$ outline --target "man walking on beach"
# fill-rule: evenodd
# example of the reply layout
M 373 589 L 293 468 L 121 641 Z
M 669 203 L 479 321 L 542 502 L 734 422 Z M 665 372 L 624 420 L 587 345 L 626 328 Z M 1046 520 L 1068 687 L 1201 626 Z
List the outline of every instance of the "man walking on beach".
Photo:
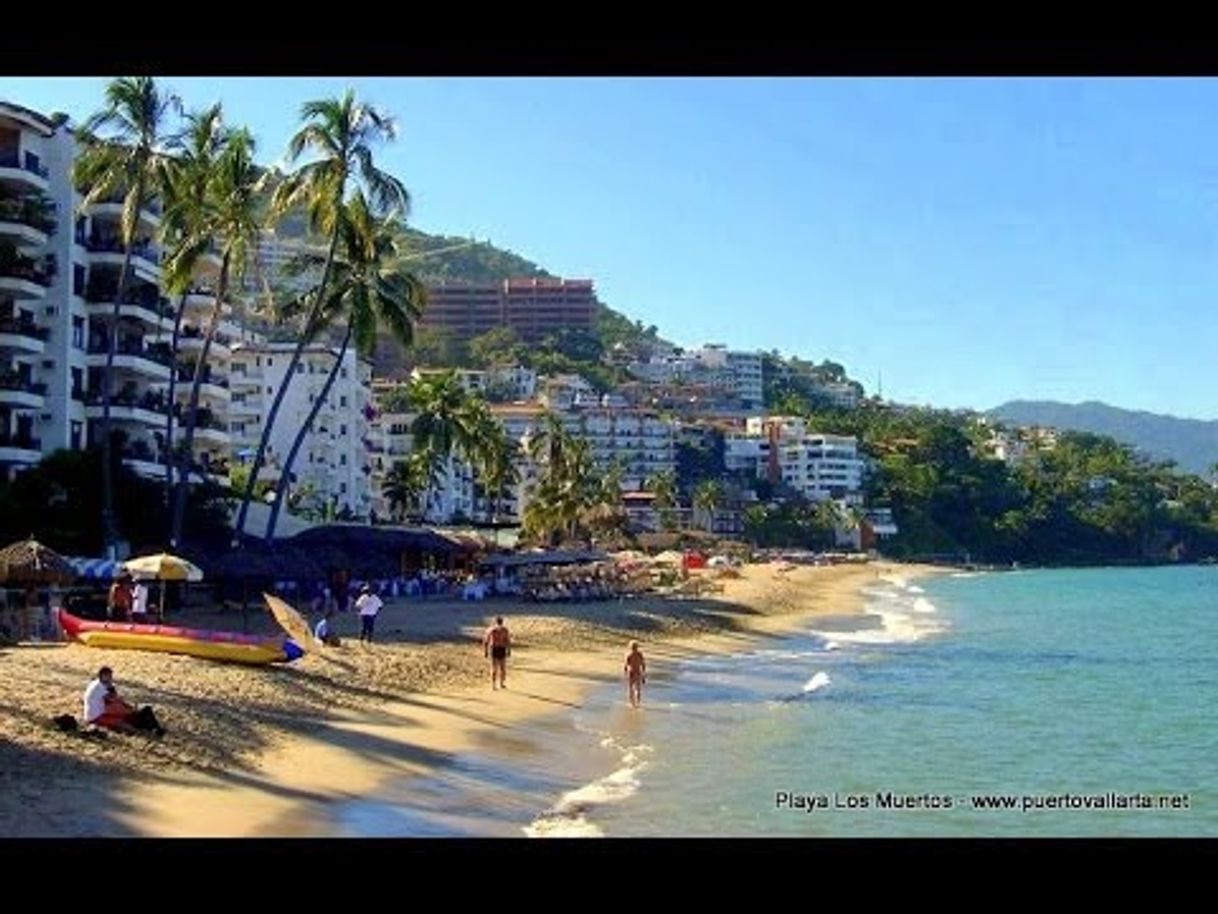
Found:
M 639 648 L 639 641 L 631 641 L 630 649 L 625 658 L 624 672 L 627 680 L 628 700 L 632 707 L 637 708 L 641 705 L 642 686 L 646 681 L 646 664 L 644 656 Z
M 364 585 L 361 589 L 360 595 L 354 604 L 359 613 L 361 622 L 361 631 L 360 640 L 372 644 L 373 634 L 374 625 L 377 614 L 383 605 L 383 601 L 372 590 L 370 586 Z
M 493 690 L 498 687 L 506 688 L 506 659 L 510 654 L 510 634 L 501 617 L 496 617 L 496 624 L 487 630 L 484 640 L 484 654 L 491 659 L 491 673 Z

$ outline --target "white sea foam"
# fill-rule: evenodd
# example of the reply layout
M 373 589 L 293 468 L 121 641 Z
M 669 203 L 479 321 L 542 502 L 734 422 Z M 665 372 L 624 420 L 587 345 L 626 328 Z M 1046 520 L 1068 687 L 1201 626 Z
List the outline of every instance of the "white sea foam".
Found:
M 801 691 L 805 694 L 814 692 L 829 685 L 831 680 L 828 674 L 822 671 L 817 671 L 804 685 Z
M 920 594 L 925 592 L 924 589 L 916 585 L 909 585 L 905 588 L 908 592 L 913 593 Z
M 597 837 L 603 835 L 602 829 L 587 820 L 587 813 L 599 806 L 623 801 L 638 791 L 640 783 L 638 775 L 647 766 L 646 757 L 654 748 L 646 744 L 623 747 L 612 736 L 601 740 L 601 747 L 617 749 L 622 753 L 621 766 L 606 776 L 564 794 L 556 804 L 523 829 L 528 837 Z
M 937 608 L 928 598 L 911 593 L 901 594 L 890 590 L 876 594 L 865 605 L 868 614 L 879 619 L 880 624 L 876 627 L 853 631 L 835 631 L 831 633 L 833 641 L 847 644 L 887 644 L 916 642 L 930 635 L 944 631 L 947 626 L 937 614 Z M 827 637 L 830 633 L 814 632 L 822 637 Z
M 823 646 L 823 651 L 834 651 L 839 650 L 840 646 L 836 641 L 830 640 L 826 640 Z

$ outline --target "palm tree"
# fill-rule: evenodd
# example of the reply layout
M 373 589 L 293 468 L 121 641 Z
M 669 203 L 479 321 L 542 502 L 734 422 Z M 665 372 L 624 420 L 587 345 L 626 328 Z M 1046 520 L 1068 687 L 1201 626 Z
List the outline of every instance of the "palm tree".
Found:
M 258 203 L 264 179 L 254 162 L 255 139 L 244 129 L 237 129 L 229 135 L 206 187 L 204 212 L 195 230 L 177 249 L 167 266 L 176 285 L 187 280 L 199 257 L 218 246 L 221 263 L 215 298 L 194 370 L 188 406 L 185 412 L 184 449 L 187 471 L 179 475 L 173 514 L 171 541 L 176 545 L 180 541 L 189 486 L 189 467 L 193 460 L 192 447 L 198 419 L 200 392 L 209 351 L 215 336 L 231 279 L 238 289 L 259 234 Z
M 399 518 L 404 514 L 411 516 L 411 506 L 417 507 L 418 499 L 435 481 L 431 475 L 431 463 L 426 452 L 416 451 L 403 460 L 397 461 L 386 476 L 381 491 L 389 503 L 391 513 Z
M 477 450 L 476 438 L 469 423 L 470 415 L 469 398 L 454 370 L 414 378 L 407 389 L 410 402 L 416 417 L 411 426 L 415 449 L 427 454 L 435 477 L 448 472 L 449 459 L 455 453 L 472 456 Z
M 555 413 L 547 411 L 541 415 L 539 427 L 534 430 L 527 443 L 527 451 L 530 458 L 542 469 L 555 468 L 561 474 L 566 453 L 574 439 Z
M 282 469 L 265 536 L 268 542 L 272 541 L 280 510 L 286 496 L 294 461 L 322 406 L 328 397 L 353 337 L 359 354 L 369 356 L 375 344 L 378 325 L 384 324 L 400 344 L 407 347 L 413 339 L 413 327 L 421 316 L 426 298 L 425 288 L 416 275 L 402 270 L 400 248 L 402 240 L 392 220 L 377 220 L 372 214 L 362 193 L 357 190 L 347 208 L 347 216 L 342 223 L 343 257 L 335 263 L 327 300 L 310 326 L 306 326 L 306 337 L 314 337 L 344 311 L 347 315 L 346 330 L 336 358 L 319 396 L 314 401 L 308 417 L 298 431 Z
M 301 108 L 304 124 L 290 140 L 287 159 L 294 163 L 307 151 L 315 157 L 285 177 L 273 193 L 272 210 L 278 215 L 304 207 L 313 233 L 330 236 L 325 264 L 305 324 L 306 329 L 315 325 L 317 313 L 327 301 L 326 293 L 338 245 L 348 186 L 353 182 L 366 188 L 374 209 L 386 218 L 395 213 L 404 216 L 409 208 L 409 196 L 402 182 L 373 166 L 371 147 L 373 141 L 393 139 L 395 131 L 392 121 L 370 106 L 357 102 L 350 90 L 340 99 L 309 101 Z M 266 449 L 285 394 L 294 376 L 308 337 L 302 334 L 289 362 L 284 380 L 279 386 L 265 422 L 235 526 L 236 536 L 243 530 L 254 485 L 265 458 Z
M 517 460 L 519 456 L 519 444 L 508 438 L 502 426 L 492 418 L 475 429 L 475 435 L 479 443 L 479 474 L 482 478 L 487 496 L 491 503 L 490 522 L 496 524 L 501 513 L 502 503 L 506 490 L 519 482 L 519 472 L 517 468 Z
M 124 195 L 120 228 L 124 251 L 108 333 L 107 357 L 102 379 L 102 524 L 106 550 L 112 553 L 118 536 L 114 513 L 110 415 L 120 307 L 126 298 L 131 274 L 131 260 L 140 210 L 158 195 L 167 160 L 164 149 L 166 121 L 172 110 L 180 110 L 180 102 L 174 95 L 162 93 L 151 77 L 124 77 L 111 81 L 105 90 L 106 106 L 88 118 L 75 135 L 81 148 L 74 162 L 74 182 L 84 195 L 78 211 L 86 214 L 97 202 L 119 192 Z M 98 135 L 104 129 L 108 136 Z
M 693 507 L 704 514 L 706 518 L 706 528 L 708 532 L 713 532 L 714 522 L 714 513 L 723 500 L 723 489 L 719 482 L 713 479 L 705 479 L 695 487 L 692 500 Z
M 672 510 L 677 505 L 676 494 L 676 482 L 675 475 L 671 469 L 657 473 L 645 481 L 645 487 L 655 494 L 654 505 L 660 509 L 661 524 L 666 531 L 670 531 L 676 528 L 676 520 Z
M 221 106 L 216 104 L 202 112 L 187 115 L 187 128 L 174 144 L 176 155 L 169 163 L 164 176 L 164 208 L 162 220 L 164 236 L 171 250 L 169 262 L 177 267 L 177 273 L 171 270 L 165 281 L 166 291 L 178 295 L 171 341 L 174 364 L 170 376 L 167 395 L 168 405 L 165 431 L 166 475 L 166 505 L 173 505 L 175 452 L 172 447 L 175 413 L 179 339 L 194 266 L 198 259 L 197 248 L 190 240 L 202 234 L 207 208 L 207 190 L 215 171 L 216 161 L 230 135 L 222 125 Z M 177 547 L 170 511 L 169 538 L 171 546 Z M 184 474 L 189 476 L 190 462 L 188 457 Z

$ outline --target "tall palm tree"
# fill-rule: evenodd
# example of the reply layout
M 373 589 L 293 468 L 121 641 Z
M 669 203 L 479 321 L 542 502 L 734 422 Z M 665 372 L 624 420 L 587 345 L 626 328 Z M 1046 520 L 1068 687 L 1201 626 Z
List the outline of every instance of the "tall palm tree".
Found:
M 487 497 L 490 503 L 490 523 L 496 524 L 500 515 L 504 496 L 507 489 L 519 482 L 519 472 L 517 468 L 517 461 L 519 454 L 519 444 L 508 438 L 501 424 L 488 414 L 475 428 L 475 438 L 478 443 L 478 460 L 477 471 L 482 480 Z
M 708 532 L 713 532 L 714 520 L 714 513 L 723 500 L 723 489 L 719 482 L 713 479 L 705 479 L 696 486 L 693 493 L 692 502 L 693 507 L 704 514 L 706 518 L 706 528 Z
M 416 414 L 411 430 L 415 449 L 427 454 L 432 466 L 432 474 L 438 477 L 448 471 L 449 459 L 456 453 L 469 456 L 477 452 L 476 438 L 469 421 L 471 413 L 468 395 L 461 385 L 455 370 L 418 377 L 407 388 L 412 409 Z
M 199 257 L 214 247 L 218 247 L 221 263 L 215 298 L 194 370 L 187 409 L 184 414 L 183 448 L 187 471 L 179 475 L 173 514 L 171 541 L 175 545 L 180 542 L 189 487 L 189 469 L 193 459 L 192 450 L 199 409 L 200 390 L 209 353 L 231 282 L 238 289 L 259 234 L 258 201 L 265 178 L 254 162 L 255 141 L 246 129 L 238 129 L 230 133 L 206 188 L 204 212 L 196 229 L 177 249 L 167 266 L 175 284 L 188 277 Z
M 306 122 L 290 140 L 287 159 L 294 164 L 307 151 L 313 158 L 282 179 L 272 198 L 272 211 L 279 215 L 304 207 L 313 233 L 330 236 L 327 256 L 305 325 L 307 329 L 316 323 L 316 312 L 323 308 L 339 239 L 348 187 L 353 183 L 366 189 L 373 208 L 387 218 L 394 213 L 404 216 L 409 209 L 409 196 L 402 182 L 374 166 L 371 149 L 372 142 L 395 137 L 393 121 L 372 107 L 358 102 L 350 90 L 342 98 L 311 101 L 302 106 L 301 118 Z M 235 538 L 243 530 L 254 486 L 265 459 L 266 449 L 285 394 L 292 381 L 308 337 L 302 333 L 265 420 L 250 475 L 235 525 Z
M 412 515 L 411 506 L 417 506 L 419 498 L 435 481 L 431 474 L 431 463 L 426 453 L 416 451 L 403 460 L 396 461 L 386 477 L 381 491 L 389 503 L 391 514 L 399 518 L 404 514 L 408 516 Z
M 102 379 L 102 523 L 106 551 L 112 552 L 119 535 L 115 519 L 111 450 L 111 400 L 120 308 L 127 296 L 131 272 L 131 260 L 140 210 L 158 195 L 167 160 L 165 149 L 167 122 L 172 111 L 180 110 L 180 101 L 173 95 L 162 92 L 151 77 L 122 77 L 109 83 L 105 92 L 105 107 L 88 118 L 75 134 L 80 149 L 74 162 L 73 181 L 84 195 L 78 211 L 86 214 L 97 202 L 119 192 L 124 195 L 120 229 L 124 249 L 108 334 L 107 357 Z
M 676 520 L 672 509 L 676 507 L 677 501 L 677 492 L 675 475 L 670 469 L 655 474 L 645 482 L 646 488 L 655 494 L 654 504 L 660 511 L 661 524 L 666 531 L 670 531 L 676 528 Z
M 191 288 L 193 270 L 201 253 L 192 240 L 201 235 L 206 218 L 208 185 L 214 176 L 217 160 L 229 138 L 229 132 L 222 123 L 221 105 L 216 104 L 203 111 L 186 116 L 187 127 L 173 145 L 175 153 L 164 174 L 163 236 L 170 251 L 170 261 L 177 269 L 169 271 L 165 281 L 166 291 L 178 296 L 171 339 L 173 363 L 167 394 L 168 405 L 164 438 L 166 458 L 166 505 L 173 505 L 175 453 L 173 446 L 179 342 L 187 295 Z M 169 537 L 171 546 L 177 546 L 170 510 Z M 189 477 L 190 463 L 188 458 L 184 472 Z
M 326 303 L 318 312 L 312 326 L 306 327 L 307 335 L 314 337 L 344 312 L 347 319 L 343 342 L 319 396 L 314 401 L 308 417 L 297 433 L 282 469 L 265 536 L 268 542 L 272 541 L 280 510 L 285 499 L 294 461 L 322 406 L 328 397 L 352 340 L 361 355 L 369 356 L 375 344 L 378 325 L 384 324 L 403 347 L 412 343 L 414 326 L 421 316 L 426 298 L 425 288 L 420 280 L 402 267 L 401 236 L 392 220 L 379 220 L 374 217 L 362 193 L 357 190 L 347 208 L 347 217 L 342 221 L 343 257 L 336 261 Z

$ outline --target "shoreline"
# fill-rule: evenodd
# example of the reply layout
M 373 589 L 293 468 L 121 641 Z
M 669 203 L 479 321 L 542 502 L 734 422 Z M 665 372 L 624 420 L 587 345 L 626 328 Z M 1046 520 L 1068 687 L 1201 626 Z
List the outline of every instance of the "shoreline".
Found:
M 620 682 L 620 665 L 629 637 L 641 639 L 652 672 L 664 671 L 683 659 L 738 650 L 799 629 L 812 617 L 863 616 L 863 587 L 882 576 L 912 579 L 948 569 L 885 562 L 778 570 L 778 565 L 746 566 L 742 579 L 725 581 L 725 594 L 710 601 L 661 597 L 626 603 L 547 607 L 498 601 L 470 606 L 392 604 L 384 628 L 420 647 L 352 645 L 274 677 L 283 689 L 335 684 L 356 692 L 311 717 L 304 728 L 271 734 L 254 725 L 244 732 L 256 745 L 232 750 L 249 761 L 225 766 L 173 765 L 148 777 L 123 777 L 108 790 L 90 789 L 88 777 L 66 790 L 42 791 L 25 799 L 44 808 L 29 834 L 122 834 L 142 836 L 322 836 L 336 833 L 331 815 L 337 805 L 368 798 L 401 779 L 439 773 L 456 758 L 495 746 L 526 753 L 531 732 L 553 715 L 573 714 L 594 687 Z M 407 661 L 426 653 L 455 668 L 421 688 L 400 693 L 370 690 L 355 681 L 363 668 L 345 661 L 387 661 L 386 674 L 393 677 Z M 478 646 L 481 620 L 502 612 L 517 642 L 505 691 L 491 692 Z M 8 790 L 9 800 L 0 800 L 0 833 L 21 835 L 26 829 L 4 827 L 16 797 Z M 207 668 L 194 661 L 176 672 L 201 675 Z M 73 645 L 89 659 L 104 652 Z M 188 659 L 148 654 L 162 663 Z

